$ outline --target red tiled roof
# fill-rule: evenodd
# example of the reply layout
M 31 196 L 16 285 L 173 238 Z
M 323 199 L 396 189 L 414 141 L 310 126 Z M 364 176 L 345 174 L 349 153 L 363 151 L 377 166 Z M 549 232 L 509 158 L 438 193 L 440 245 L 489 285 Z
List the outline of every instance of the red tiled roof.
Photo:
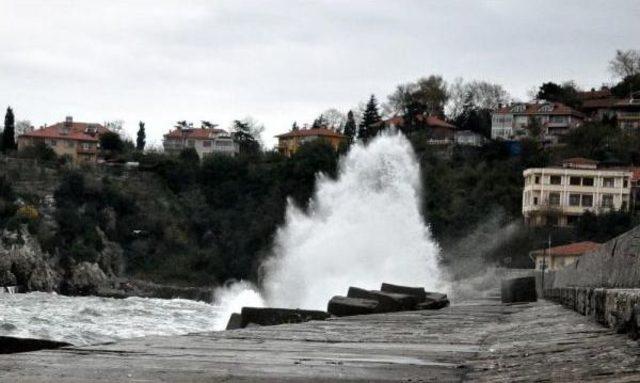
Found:
M 314 136 L 329 137 L 342 138 L 346 138 L 346 136 L 332 130 L 324 128 L 312 128 L 310 129 L 300 129 L 295 131 L 291 131 L 286 133 L 274 136 L 277 138 L 304 137 Z
M 627 169 L 632 172 L 631 181 L 631 182 L 635 182 L 640 180 L 640 167 L 632 167 Z
M 450 124 L 437 117 L 429 115 L 417 115 L 416 120 L 420 122 L 424 122 L 427 126 L 432 127 L 439 127 L 453 129 L 458 129 L 455 125 Z M 373 125 L 379 125 L 383 123 L 386 125 L 390 125 L 401 126 L 404 124 L 404 118 L 401 116 L 395 116 L 379 123 Z
M 499 109 L 494 113 L 499 114 L 506 114 L 529 115 L 571 115 L 579 117 L 584 117 L 584 115 L 576 110 L 564 104 L 557 102 L 550 103 L 528 103 L 522 104 L 526 106 L 525 110 L 520 112 L 515 112 L 511 110 L 515 105 L 506 106 Z M 549 104 L 553 104 L 553 109 L 550 111 L 541 111 L 540 109 Z
M 214 128 L 212 129 L 196 128 L 194 129 L 175 129 L 164 135 L 165 140 L 166 139 L 209 139 L 214 138 L 210 135 L 224 134 L 228 134 L 227 130 L 217 129 Z
M 99 139 L 99 135 L 109 132 L 109 130 L 100 124 L 79 122 L 72 122 L 68 128 L 68 132 L 65 132 L 65 122 L 60 122 L 50 126 L 44 127 L 24 134 L 19 137 L 40 138 L 65 140 L 88 141 L 97 142 Z M 87 129 L 91 127 L 96 129 L 96 133 L 92 134 Z
M 563 256 L 576 255 L 581 255 L 590 252 L 594 251 L 600 248 L 601 244 L 596 242 L 588 241 L 579 242 L 570 244 L 543 249 L 535 250 L 541 253 L 544 251 L 546 255 L 547 254 Z
M 630 102 L 629 99 L 609 98 L 602 99 L 584 100 L 582 107 L 584 109 L 609 108 L 627 108 L 625 107 L 635 108 L 640 107 L 640 103 L 636 100 L 635 102 Z
M 599 99 L 608 98 L 612 96 L 610 89 L 606 88 L 602 88 L 604 89 L 597 90 L 578 92 L 578 97 L 582 100 L 588 100 Z

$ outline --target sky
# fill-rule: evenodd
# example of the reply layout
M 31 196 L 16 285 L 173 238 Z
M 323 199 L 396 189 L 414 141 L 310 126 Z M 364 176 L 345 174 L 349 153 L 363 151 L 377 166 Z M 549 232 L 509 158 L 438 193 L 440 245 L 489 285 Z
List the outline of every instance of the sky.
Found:
M 0 0 L 0 108 L 11 105 L 18 120 L 29 120 L 36 127 L 61 121 L 69 114 L 77 121 L 100 122 L 122 120 L 128 136 L 135 137 L 138 121 L 145 121 L 149 146 L 160 146 L 162 137 L 179 119 L 198 123 L 205 119 L 228 129 L 233 120 L 250 116 L 265 126 L 263 138 L 267 148 L 275 144 L 274 135 L 288 131 L 293 121 L 310 124 L 325 109 L 334 108 L 346 112 L 375 95 L 383 102 L 397 85 L 433 74 L 442 75 L 449 83 L 459 77 L 501 84 L 513 97 L 525 100 L 530 90 L 543 82 L 573 80 L 586 89 L 614 81 L 607 65 L 617 49 L 640 49 L 640 2 L 633 0 L 581 1 L 514 1 L 342 0 L 305 1 L 235 0 L 221 1 L 157 0 L 66 0 Z

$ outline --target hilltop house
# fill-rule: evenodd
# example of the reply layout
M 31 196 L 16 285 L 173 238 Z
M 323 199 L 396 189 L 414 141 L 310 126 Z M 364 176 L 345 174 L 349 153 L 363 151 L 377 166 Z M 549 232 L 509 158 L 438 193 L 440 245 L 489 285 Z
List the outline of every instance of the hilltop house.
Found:
M 455 134 L 457 127 L 444 121 L 436 116 L 421 114 L 414 117 L 412 130 L 425 132 L 427 136 L 427 143 L 433 145 L 448 145 L 453 144 L 456 140 Z M 403 116 L 396 116 L 372 125 L 375 128 L 387 127 L 395 128 L 401 130 L 406 130 L 408 123 Z
M 518 103 L 508 106 L 499 108 L 492 116 L 491 139 L 516 140 L 531 136 L 531 129 L 536 119 L 541 129 L 540 133 L 542 141 L 553 144 L 557 143 L 560 137 L 566 134 L 571 130 L 581 125 L 585 117 L 582 113 L 561 103 L 555 102 L 546 102 L 542 103 Z
M 602 121 L 604 118 L 615 119 L 618 127 L 624 130 L 640 130 L 640 92 L 633 93 L 626 99 L 615 98 L 608 89 L 604 88 L 598 91 L 582 92 L 578 95 L 582 98 L 582 109 L 589 118 Z
M 584 241 L 570 244 L 531 251 L 529 255 L 534 261 L 536 270 L 556 271 L 563 267 L 574 263 L 578 258 L 584 254 L 598 250 L 602 245 L 598 243 L 589 241 Z
M 562 165 L 557 167 L 533 168 L 527 169 L 523 172 L 524 180 L 522 211 L 525 223 L 532 226 L 545 225 L 552 225 L 565 226 L 574 224 L 579 217 L 587 211 L 597 214 L 615 210 L 627 211 L 630 206 L 632 187 L 631 183 L 633 172 L 624 168 L 599 168 L 597 161 L 581 158 L 573 158 L 564 161 Z
M 110 131 L 102 125 L 97 123 L 74 122 L 72 116 L 67 116 L 64 122 L 60 122 L 50 126 L 46 126 L 23 134 L 18 137 L 18 150 L 22 150 L 29 146 L 39 143 L 43 143 L 49 147 L 59 156 L 69 156 L 76 163 L 89 163 L 96 162 L 99 149 L 99 136 Z
M 213 154 L 218 154 L 235 155 L 239 153 L 239 145 L 227 131 L 221 129 L 211 128 L 196 128 L 186 127 L 184 128 L 177 128 L 164 135 L 163 146 L 166 153 L 173 154 L 178 154 L 184 149 L 189 148 L 193 148 L 197 153 L 200 158 Z
M 312 128 L 310 129 L 303 129 L 293 130 L 287 133 L 275 136 L 278 140 L 277 150 L 282 154 L 289 157 L 297 151 L 302 144 L 318 140 L 322 140 L 328 142 L 336 151 L 342 143 L 346 142 L 347 136 L 326 128 Z

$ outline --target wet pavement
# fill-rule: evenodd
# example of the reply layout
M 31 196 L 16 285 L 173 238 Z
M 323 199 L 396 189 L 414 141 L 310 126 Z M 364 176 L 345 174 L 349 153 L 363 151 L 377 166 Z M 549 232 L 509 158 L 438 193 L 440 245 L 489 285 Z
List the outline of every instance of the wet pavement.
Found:
M 504 305 L 495 300 L 477 300 L 434 311 L 416 311 L 341 318 L 298 324 L 263 327 L 213 333 L 201 333 L 182 336 L 137 338 L 110 344 L 0 356 L 0 382 L 232 382 L 300 382 L 367 381 L 371 382 L 560 381 L 640 382 L 640 345 L 559 305 L 544 301 L 530 304 Z

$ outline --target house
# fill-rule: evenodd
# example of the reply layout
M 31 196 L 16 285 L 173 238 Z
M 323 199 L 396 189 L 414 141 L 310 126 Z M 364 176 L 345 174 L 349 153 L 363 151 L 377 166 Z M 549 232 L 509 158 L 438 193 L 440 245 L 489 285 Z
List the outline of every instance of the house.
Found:
M 455 134 L 457 127 L 433 115 L 420 114 L 415 116 L 410 130 L 418 132 L 425 132 L 427 136 L 427 143 L 433 145 L 449 145 L 455 143 Z M 395 128 L 406 132 L 408 123 L 404 116 L 396 116 L 373 125 L 373 127 L 380 128 L 384 127 L 389 128 Z
M 478 147 L 483 145 L 487 140 L 482 134 L 468 130 L 459 130 L 454 133 L 455 142 L 457 145 L 468 146 L 473 146 Z
M 211 128 L 203 128 L 179 127 L 164 135 L 163 146 L 166 153 L 173 154 L 179 154 L 183 149 L 192 148 L 196 151 L 199 157 L 203 158 L 208 155 L 217 154 L 235 155 L 239 153 L 239 145 L 227 131 L 221 129 Z
M 60 122 L 50 126 L 46 126 L 23 134 L 18 137 L 18 150 L 23 150 L 38 143 L 43 143 L 49 147 L 59 156 L 69 156 L 76 163 L 91 163 L 96 162 L 99 149 L 99 136 L 110 131 L 102 125 L 97 123 L 74 122 L 72 116 L 67 116 L 64 122 Z
M 580 126 L 585 118 L 584 114 L 559 102 L 544 102 L 540 103 L 518 103 L 508 106 L 499 108 L 492 115 L 491 139 L 516 140 L 526 137 L 530 137 L 532 133 L 531 129 L 534 125 L 534 121 L 538 120 L 542 141 L 554 144 L 558 143 L 559 139 L 573 129 Z
M 587 116 L 591 119 L 601 121 L 605 119 L 615 119 L 618 127 L 624 130 L 640 130 L 640 92 L 632 93 L 629 98 L 623 99 L 612 97 L 610 93 L 608 94 L 604 91 L 593 91 L 598 92 L 590 95 L 586 94 L 582 94 L 583 100 L 582 105 L 582 109 Z M 600 94 L 600 98 L 595 96 Z
M 589 253 L 598 250 L 602 245 L 598 243 L 589 241 L 584 241 L 575 243 L 543 249 L 534 250 L 529 253 L 530 257 L 534 260 L 536 270 L 556 271 L 568 265 L 572 264 L 581 256 L 586 253 Z
M 341 144 L 346 142 L 348 137 L 335 131 L 325 128 L 317 128 L 305 129 L 293 130 L 287 133 L 275 136 L 278 140 L 277 150 L 282 154 L 289 157 L 295 153 L 302 144 L 318 140 L 322 140 L 329 143 L 336 151 L 339 148 Z
M 596 214 L 616 210 L 626 211 L 630 208 L 631 192 L 631 179 L 634 172 L 624 168 L 600 168 L 596 161 L 583 158 L 574 158 L 563 161 L 563 166 L 527 169 L 523 172 L 524 182 L 522 212 L 526 224 L 531 226 L 548 225 L 566 226 L 574 224 L 581 215 L 588 211 Z

